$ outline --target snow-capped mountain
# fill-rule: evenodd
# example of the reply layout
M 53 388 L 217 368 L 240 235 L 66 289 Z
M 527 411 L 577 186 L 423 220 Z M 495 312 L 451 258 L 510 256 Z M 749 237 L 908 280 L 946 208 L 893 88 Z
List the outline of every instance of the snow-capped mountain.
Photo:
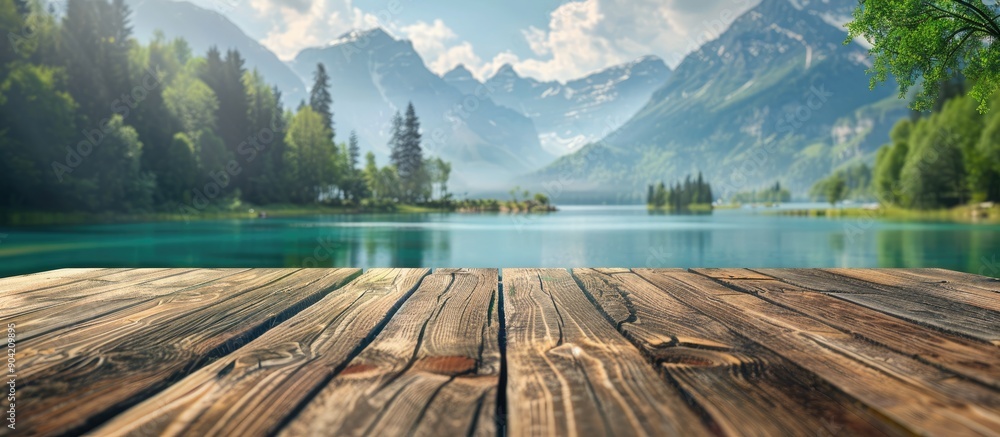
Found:
M 473 93 L 477 87 L 497 103 L 516 110 L 532 119 L 539 132 L 541 143 L 545 150 L 555 155 L 563 155 L 576 151 L 585 144 L 599 139 L 619 127 L 642 107 L 648 100 L 653 91 L 663 84 L 669 76 L 671 70 L 656 56 L 647 56 L 628 63 L 612 67 L 564 84 L 555 81 L 544 82 L 519 75 L 510 64 L 504 65 L 484 83 L 480 83 L 461 65 L 444 75 L 447 82 L 469 94 Z

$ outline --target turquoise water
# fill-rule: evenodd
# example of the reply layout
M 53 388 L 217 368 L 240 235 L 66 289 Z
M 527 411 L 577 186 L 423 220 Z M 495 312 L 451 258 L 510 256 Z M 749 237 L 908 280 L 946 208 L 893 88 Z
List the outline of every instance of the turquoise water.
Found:
M 648 213 L 644 207 L 565 207 L 556 213 L 541 215 L 475 214 L 399 214 L 318 216 L 314 217 L 13 228 L 0 228 L 0 277 L 65 267 L 289 267 L 341 266 L 370 267 L 390 266 L 411 267 L 704 267 L 727 266 L 754 267 L 940 267 L 1000 277 L 1000 226 L 944 223 L 924 223 L 789 217 L 778 216 L 747 210 L 719 210 L 710 215 L 665 215 Z

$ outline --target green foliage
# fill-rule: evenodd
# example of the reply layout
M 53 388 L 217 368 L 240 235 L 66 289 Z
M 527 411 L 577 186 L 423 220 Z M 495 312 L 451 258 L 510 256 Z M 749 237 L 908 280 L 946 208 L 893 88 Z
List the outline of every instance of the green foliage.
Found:
M 835 205 L 845 199 L 847 192 L 847 183 L 842 173 L 837 173 L 828 180 L 824 186 L 825 196 L 826 200 L 832 205 Z
M 172 142 L 167 151 L 165 171 L 157 175 L 157 184 L 167 200 L 178 202 L 190 202 L 189 190 L 198 183 L 197 161 L 194 144 L 186 134 L 180 132 L 175 134 Z
M 390 141 L 391 159 L 392 164 L 397 170 L 401 186 L 402 201 L 409 202 L 428 198 L 430 194 L 426 188 L 429 182 L 429 177 L 423 166 L 424 160 L 421 144 L 420 124 L 411 102 L 407 107 L 405 117 L 398 113 L 393 117 Z
M 73 178 L 79 180 L 81 189 L 77 195 L 84 200 L 87 208 L 92 211 L 109 210 L 142 210 L 150 207 L 155 186 L 155 180 L 153 175 L 141 172 L 141 158 L 143 146 L 135 129 L 125 124 L 121 115 L 114 115 L 108 124 L 103 138 L 77 172 L 73 173 Z
M 329 77 L 322 63 L 318 63 L 314 76 L 314 83 L 311 89 L 309 105 L 311 109 L 320 115 L 323 119 L 325 128 L 329 131 L 331 140 L 335 137 L 335 133 L 333 125 L 333 119 L 332 106 L 333 100 L 329 92 Z
M 1000 86 L 1000 48 L 996 43 L 1000 38 L 1000 4 L 978 0 L 958 1 L 952 0 L 862 0 L 854 13 L 854 20 L 848 24 L 849 38 L 865 37 L 872 45 L 873 65 L 870 69 L 872 87 L 892 76 L 898 81 L 901 99 L 908 90 L 922 81 L 923 87 L 913 102 L 914 109 L 925 110 L 931 108 L 938 97 L 941 86 L 960 71 L 974 83 L 969 94 L 978 102 L 978 111 L 985 113 L 989 106 L 988 99 Z
M 929 209 L 955 206 L 963 202 L 966 197 L 964 188 L 966 180 L 966 176 L 961 149 L 957 146 L 955 141 L 960 135 L 951 131 L 947 127 L 940 125 L 940 114 L 936 114 L 925 122 L 917 125 L 911 137 L 912 149 L 908 152 L 906 161 L 900 175 L 900 190 L 905 206 L 920 209 Z
M 287 147 L 284 159 L 290 187 L 290 199 L 299 202 L 313 202 L 318 200 L 327 187 L 335 183 L 334 166 L 337 150 L 324 123 L 322 115 L 314 111 L 309 107 L 304 107 L 291 119 L 285 140 Z
M 212 89 L 190 72 L 184 72 L 176 77 L 163 93 L 163 97 L 167 110 L 172 117 L 178 120 L 181 129 L 190 137 L 195 138 L 201 132 L 209 132 L 214 131 L 216 124 L 216 115 L 219 109 L 218 101 Z
M 209 50 L 198 74 L 199 78 L 212 89 L 218 101 L 219 107 L 217 114 L 217 133 L 228 151 L 235 156 L 238 152 L 237 148 L 239 144 L 243 143 L 252 132 L 249 117 L 249 96 L 243 79 L 245 74 L 244 61 L 241 55 L 235 50 L 228 50 L 223 58 L 220 52 L 214 47 Z M 235 186 L 244 186 L 246 174 L 241 173 L 235 180 Z
M 65 188 L 59 184 L 79 167 L 66 162 L 70 148 L 75 149 L 76 142 L 81 140 L 75 126 L 76 103 L 65 90 L 63 69 L 18 62 L 6 64 L 6 75 L 0 83 L 0 117 L 3 121 L 0 134 L 0 205 L 34 208 L 44 208 L 50 203 L 62 204 L 73 201 Z
M 978 114 L 977 101 L 973 96 L 959 96 L 943 104 L 939 112 L 913 122 L 906 120 L 900 121 L 891 133 L 892 144 L 884 146 L 877 154 L 872 187 L 874 197 L 879 201 L 908 208 L 927 209 L 947 208 L 974 201 L 1000 201 L 1000 117 L 1000 113 Z
M 861 163 L 836 170 L 830 176 L 817 182 L 810 188 L 809 197 L 815 200 L 825 200 L 833 205 L 847 199 L 861 200 L 870 197 L 872 174 L 871 168 L 867 164 Z

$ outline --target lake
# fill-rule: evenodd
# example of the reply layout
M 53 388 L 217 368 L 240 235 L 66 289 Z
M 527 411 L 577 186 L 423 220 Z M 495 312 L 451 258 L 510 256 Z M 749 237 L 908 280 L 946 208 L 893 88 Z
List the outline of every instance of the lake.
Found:
M 0 228 L 0 277 L 65 267 L 301 267 L 333 266 L 378 267 L 582 267 L 940 267 L 1000 277 L 1000 225 L 879 221 L 778 216 L 751 209 L 718 210 L 710 215 L 678 215 L 650 214 L 643 206 L 565 206 L 557 213 L 533 215 L 487 214 L 390 214 L 314 216 L 310 217 L 9 228 Z

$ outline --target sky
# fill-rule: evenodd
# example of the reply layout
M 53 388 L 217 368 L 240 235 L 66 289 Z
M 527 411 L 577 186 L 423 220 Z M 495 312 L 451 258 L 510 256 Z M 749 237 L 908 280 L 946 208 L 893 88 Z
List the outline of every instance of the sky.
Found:
M 432 71 L 442 74 L 462 63 L 480 79 L 485 79 L 507 62 L 520 74 L 542 80 L 568 81 L 608 67 L 649 55 L 660 56 L 671 68 L 679 64 L 684 55 L 719 35 L 738 15 L 756 4 L 759 0 L 583 0 L 576 1 L 532 0 L 427 1 L 414 0 L 189 0 L 196 4 L 225 14 L 248 34 L 286 60 L 291 59 L 303 48 L 325 45 L 349 30 L 382 27 L 397 38 L 410 39 Z

